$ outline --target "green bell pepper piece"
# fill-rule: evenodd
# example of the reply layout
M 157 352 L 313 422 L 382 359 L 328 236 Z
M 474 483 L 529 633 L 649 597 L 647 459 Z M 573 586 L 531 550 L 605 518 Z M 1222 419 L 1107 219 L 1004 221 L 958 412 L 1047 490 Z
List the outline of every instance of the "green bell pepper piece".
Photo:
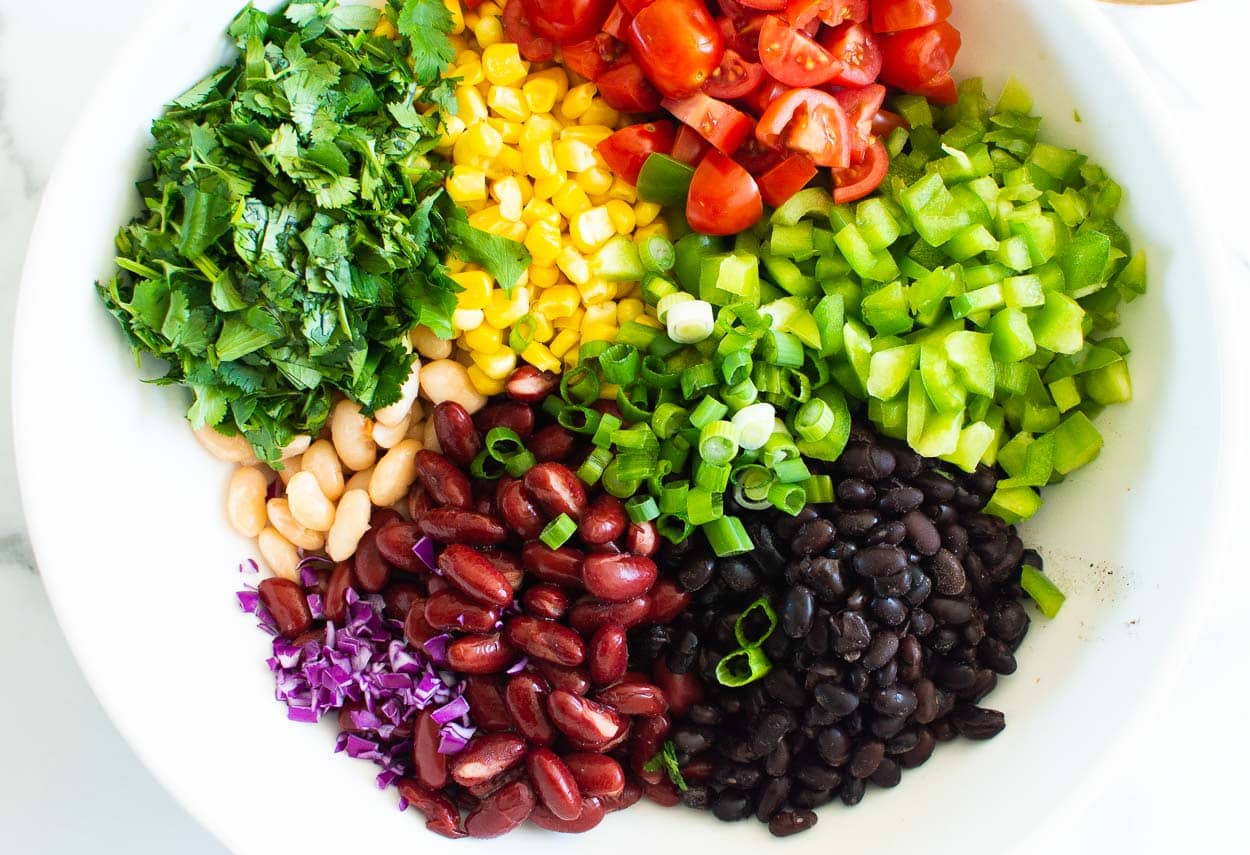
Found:
M 986 507 L 985 511 L 1002 519 L 1009 524 L 1016 524 L 1034 516 L 1042 505 L 1042 499 L 1037 491 L 1029 487 L 1001 488 L 996 490 Z
M 1045 292 L 1041 279 L 1035 275 L 1012 276 L 1002 282 L 1002 287 L 1005 304 L 1012 308 L 1030 308 L 1043 306 L 1045 302 Z
M 921 347 L 920 358 L 920 372 L 926 393 L 934 408 L 941 413 L 963 412 L 967 399 L 967 391 L 960 382 L 954 370 L 948 361 L 942 347 L 936 344 L 926 344 Z
M 1110 238 L 1106 234 L 1096 231 L 1085 231 L 1073 237 L 1057 256 L 1057 260 L 1063 272 L 1066 292 L 1078 298 L 1093 292 L 1087 289 L 1098 283 L 1105 283 L 1104 274 L 1110 260 L 1111 246 Z
M 1055 463 L 1055 471 L 1064 476 L 1097 458 L 1103 445 L 1103 438 L 1091 421 L 1083 412 L 1077 411 L 1067 417 L 1054 431 L 1056 444 Z
M 773 212 L 769 222 L 773 225 L 795 225 L 805 218 L 811 216 L 825 217 L 834 206 L 833 198 L 830 193 L 822 188 L 813 187 L 799 191 Z
M 879 197 L 864 200 L 857 206 L 855 220 L 863 238 L 871 250 L 878 252 L 887 248 L 897 241 L 902 234 L 899 222 L 892 213 L 885 199 Z
M 843 345 L 842 333 L 845 315 L 844 298 L 839 294 L 828 294 L 819 301 L 811 314 L 820 336 L 819 356 L 828 357 L 841 352 Z
M 769 243 L 769 251 L 773 255 L 801 261 L 814 257 L 816 253 L 814 242 L 814 227 L 810 221 L 803 221 L 794 225 L 776 225 L 772 228 Z
M 945 357 L 955 369 L 964 387 L 971 393 L 988 397 L 993 396 L 995 389 L 995 374 L 991 334 L 968 331 L 953 332 L 945 338 Z
M 1058 587 L 1039 569 L 1030 565 L 1024 565 L 1021 571 L 1021 586 L 1035 603 L 1044 616 L 1050 619 L 1056 617 L 1067 598 Z
M 637 282 L 643 280 L 647 272 L 645 267 L 642 263 L 637 244 L 631 238 L 621 235 L 617 235 L 606 242 L 591 258 L 590 267 L 594 274 L 609 282 Z
M 1049 292 L 1046 296 L 1044 305 L 1030 321 L 1030 326 L 1038 346 L 1057 353 L 1070 354 L 1078 352 L 1084 344 L 1084 335 L 1082 325 L 1085 313 L 1081 306 L 1069 296 L 1061 293 Z
M 992 337 L 991 352 L 994 359 L 1001 363 L 1015 363 L 1033 355 L 1037 349 L 1036 343 L 1026 315 L 1021 309 L 1005 308 L 995 314 L 988 325 Z
M 723 239 L 692 232 L 678 240 L 675 246 L 675 258 L 674 274 L 682 289 L 689 293 L 698 293 L 700 289 L 703 263 L 705 259 L 725 251 L 726 243 Z
M 857 390 L 861 398 L 866 396 L 866 385 L 869 374 L 873 344 L 871 337 L 866 327 L 856 320 L 848 318 L 843 327 L 843 336 L 846 360 L 853 371 L 856 382 L 852 387 L 843 386 L 849 391 L 853 388 Z M 835 369 L 834 376 L 838 376 Z
M 901 393 L 912 373 L 917 367 L 920 354 L 920 345 L 908 344 L 876 351 L 871 356 L 869 373 L 866 385 L 867 392 L 871 398 L 881 400 L 895 399 Z
M 718 306 L 724 306 L 740 302 L 758 305 L 761 299 L 759 271 L 759 260 L 754 257 L 730 253 L 705 257 L 702 261 L 698 292 L 701 299 Z
M 897 281 L 880 288 L 862 299 L 860 310 L 864 321 L 875 329 L 879 335 L 892 335 L 908 331 L 913 328 L 913 320 L 909 313 L 906 295 L 901 281 Z
M 984 422 L 976 422 L 966 426 L 961 431 L 957 445 L 953 452 L 942 456 L 942 459 L 957 466 L 966 472 L 974 472 L 994 441 L 996 434 L 994 428 Z
M 1065 413 L 1079 405 L 1082 399 L 1075 377 L 1070 376 L 1061 378 L 1047 385 L 1052 398 L 1061 413 Z
M 638 197 L 643 201 L 663 205 L 682 205 L 686 203 L 690 185 L 694 175 L 694 168 L 683 162 L 662 153 L 654 152 L 647 157 L 640 172 L 636 188 Z
M 798 296 L 814 296 L 820 293 L 820 289 L 815 279 L 804 276 L 798 265 L 788 258 L 777 255 L 765 254 L 759 258 L 769 279 L 787 293 Z
M 1082 375 L 1082 384 L 1085 394 L 1092 400 L 1102 406 L 1128 402 L 1132 397 L 1132 384 L 1127 362 L 1120 360 L 1096 369 Z
M 972 291 L 968 291 L 953 298 L 951 302 L 952 315 L 957 319 L 981 312 L 992 312 L 1005 306 L 1003 290 L 1000 284 L 995 283 Z

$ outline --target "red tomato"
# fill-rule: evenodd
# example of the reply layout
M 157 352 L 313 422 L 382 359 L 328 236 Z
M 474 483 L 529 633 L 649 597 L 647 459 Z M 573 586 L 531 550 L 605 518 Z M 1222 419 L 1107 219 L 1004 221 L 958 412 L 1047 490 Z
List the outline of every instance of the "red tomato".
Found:
M 703 0 L 657 0 L 640 12 L 630 26 L 628 41 L 633 55 L 650 81 L 667 97 L 680 98 L 697 91 L 721 63 L 725 48 L 723 35 L 709 13 Z
M 961 37 L 958 31 L 948 23 L 941 22 L 930 26 L 881 36 L 878 40 L 882 55 L 883 64 L 880 77 L 883 83 L 908 90 L 924 87 L 942 75 L 949 75 L 961 44 Z
M 792 154 L 779 164 L 757 178 L 764 201 L 773 208 L 781 205 L 809 183 L 818 173 L 817 168 L 807 156 L 798 153 Z
M 736 51 L 730 49 L 725 51 L 721 64 L 712 74 L 703 87 L 703 91 L 714 98 L 729 100 L 742 97 L 754 91 L 765 79 L 764 68 L 758 63 L 745 61 Z
M 561 46 L 562 62 L 567 68 L 589 80 L 595 81 L 618 61 L 628 50 L 623 43 L 604 33 L 600 33 L 587 41 Z
M 833 58 L 837 69 L 830 81 L 834 84 L 851 87 L 865 86 L 875 81 L 880 73 L 882 65 L 882 52 L 876 39 L 863 24 L 848 23 L 825 33 L 822 38 L 822 42 Z
M 608 105 L 621 112 L 654 112 L 660 105 L 660 95 L 646 78 L 638 65 L 631 60 L 625 58 L 599 76 L 596 81 L 600 94 Z
M 863 159 L 874 132 L 874 121 L 880 110 L 886 95 L 886 88 L 877 83 L 865 87 L 841 90 L 833 94 L 846 113 L 852 131 L 851 140 L 851 158 L 853 164 Z
M 723 17 L 717 21 L 724 37 L 727 49 L 735 50 L 743 59 L 753 62 L 759 62 L 759 34 L 766 16 L 762 14 L 754 13 L 742 19 L 736 19 L 729 17 Z
M 844 204 L 858 200 L 868 195 L 878 188 L 886 176 L 889 165 L 889 156 L 883 144 L 874 140 L 862 162 L 846 169 L 837 169 L 833 170 L 834 198 L 836 204 Z
M 780 11 L 786 6 L 786 0 L 736 0 L 740 5 L 748 8 L 765 11 Z
M 872 134 L 885 140 L 897 127 L 907 127 L 907 121 L 899 114 L 884 109 L 878 111 L 872 122 Z
M 603 25 L 603 32 L 625 42 L 628 38 L 629 27 L 632 20 L 632 15 L 624 10 L 620 3 L 614 5 Z
M 733 155 L 734 160 L 754 176 L 762 175 L 781 163 L 788 156 L 785 151 L 773 148 L 764 147 L 755 138 L 749 138 Z
M 847 22 L 862 23 L 869 19 L 869 0 L 835 0 L 831 6 L 820 14 L 820 18 L 825 24 L 835 27 Z
M 689 190 L 686 213 L 689 224 L 695 230 L 707 235 L 732 235 L 749 228 L 763 218 L 763 204 L 759 186 L 743 167 L 719 152 L 712 150 L 696 169 Z
M 833 95 L 815 89 L 792 89 L 774 100 L 760 119 L 756 132 L 757 139 L 764 145 L 770 147 L 782 147 L 808 155 L 819 166 L 844 168 L 850 165 L 851 133 L 846 113 Z
M 522 4 L 516 0 L 512 0 L 503 8 L 502 21 L 506 40 L 516 44 L 523 57 L 532 62 L 547 62 L 555 57 L 555 45 L 549 40 L 539 36 L 534 32 L 525 16 Z
M 741 99 L 742 104 L 756 116 L 762 115 L 770 104 L 778 97 L 791 89 L 768 76 L 758 88 Z
M 687 98 L 678 100 L 665 100 L 661 105 L 679 120 L 700 133 L 705 140 L 727 155 L 732 155 L 752 133 L 754 124 L 751 118 L 728 104 L 701 93 L 697 93 Z
M 772 77 L 790 86 L 799 87 L 815 86 L 830 80 L 838 70 L 833 57 L 819 44 L 802 31 L 788 26 L 777 16 L 769 16 L 764 20 L 760 35 L 759 48 L 761 61 L 765 69 Z
M 792 26 L 803 27 L 814 20 L 818 20 L 822 15 L 837 19 L 844 4 L 844 0 L 787 0 L 785 6 L 786 18 Z
M 942 73 L 922 86 L 913 88 L 909 90 L 914 94 L 922 95 L 930 100 L 943 104 L 954 104 L 958 99 L 958 93 L 956 84 L 950 73 Z
M 620 0 L 619 5 L 631 16 L 636 16 L 642 9 L 651 4 L 655 0 Z
M 614 172 L 632 184 L 637 183 L 639 173 L 647 157 L 654 152 L 667 154 L 672 150 L 676 131 L 672 122 L 661 120 L 625 127 L 615 132 L 598 144 L 597 149 Z
M 872 26 L 875 33 L 893 32 L 927 26 L 948 19 L 952 12 L 951 0 L 874 0 L 872 7 Z
M 693 166 L 698 164 L 711 147 L 697 131 L 683 124 L 678 127 L 675 140 L 672 147 L 671 156 L 678 160 Z
M 612 7 L 612 0 L 519 0 L 533 29 L 537 34 L 562 45 L 586 40 L 600 30 Z

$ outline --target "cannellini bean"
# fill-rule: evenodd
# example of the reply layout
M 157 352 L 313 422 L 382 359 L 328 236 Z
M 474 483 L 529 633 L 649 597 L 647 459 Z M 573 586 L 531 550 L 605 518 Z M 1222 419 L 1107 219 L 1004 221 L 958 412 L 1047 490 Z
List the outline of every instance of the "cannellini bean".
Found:
M 435 405 L 450 400 L 459 403 L 471 414 L 478 412 L 486 405 L 486 398 L 475 390 L 471 382 L 466 367 L 448 358 L 430 362 L 423 366 L 422 373 L 421 391 Z
M 378 446 L 385 449 L 390 449 L 407 437 L 411 422 L 411 417 L 409 416 L 394 426 L 385 425 L 380 422 L 375 423 L 372 430 L 372 437 Z
M 275 576 L 299 583 L 299 574 L 298 567 L 300 559 L 296 546 L 289 541 L 274 527 L 266 527 L 260 533 L 257 540 L 258 548 L 264 561 Z
M 345 484 L 344 493 L 354 490 L 363 490 L 367 493 L 375 468 L 374 466 L 354 474 Z
M 397 425 L 407 416 L 420 391 L 421 361 L 415 357 L 409 375 L 401 386 L 399 399 L 395 402 L 376 411 L 375 420 L 380 423 L 389 426 Z
M 315 477 L 323 495 L 332 502 L 339 500 L 344 491 L 344 477 L 341 464 L 331 442 L 323 439 L 313 443 L 301 458 L 301 471 L 311 472 Z
M 432 360 L 445 359 L 451 356 L 452 350 L 452 340 L 439 338 L 429 327 L 422 325 L 414 328 L 409 335 L 409 339 L 412 345 L 422 357 Z
M 268 486 L 266 476 L 257 467 L 243 466 L 236 469 L 232 475 L 227 489 L 226 506 L 227 517 L 234 530 L 247 537 L 256 538 L 267 525 L 266 497 Z
M 277 475 L 284 485 L 288 485 L 292 477 L 302 469 L 302 458 L 299 457 L 282 461 L 282 468 L 275 470 Z
M 296 437 L 282 449 L 281 458 L 284 460 L 300 456 L 309 448 L 312 441 L 311 437 L 307 435 L 300 435 Z
M 361 414 L 359 404 L 345 398 L 335 406 L 331 416 L 331 436 L 334 447 L 340 459 L 347 468 L 353 471 L 359 471 L 372 467 L 376 459 L 376 445 L 371 435 L 371 424 Z
M 362 489 L 354 489 L 344 493 L 338 504 L 334 524 L 329 530 L 326 540 L 326 552 L 333 561 L 345 561 L 353 555 L 362 536 L 368 530 L 373 507 L 368 492 Z
M 425 411 L 423 406 L 419 400 L 414 401 L 411 409 L 409 415 L 410 420 L 414 422 L 422 420 L 425 416 Z
M 435 420 L 432 418 L 425 422 L 422 441 L 426 449 L 442 454 L 442 449 L 435 428 Z
M 291 511 L 286 498 L 274 498 L 267 501 L 267 513 L 270 525 L 274 528 L 287 540 L 299 548 L 309 551 L 320 550 L 324 545 L 324 533 L 306 528 L 297 521 Z
M 206 426 L 193 431 L 195 437 L 208 452 L 219 459 L 228 462 L 240 464 L 248 464 L 255 463 L 256 459 L 250 443 L 241 435 L 228 436 L 220 433 L 210 426 Z
M 369 485 L 369 496 L 375 506 L 387 507 L 401 500 L 407 493 L 416 477 L 415 455 L 423 448 L 417 440 L 407 439 L 398 444 L 379 460 Z
M 304 528 L 320 532 L 328 531 L 334 523 L 334 505 L 322 492 L 314 474 L 306 470 L 295 474 L 287 486 L 287 502 L 292 515 Z

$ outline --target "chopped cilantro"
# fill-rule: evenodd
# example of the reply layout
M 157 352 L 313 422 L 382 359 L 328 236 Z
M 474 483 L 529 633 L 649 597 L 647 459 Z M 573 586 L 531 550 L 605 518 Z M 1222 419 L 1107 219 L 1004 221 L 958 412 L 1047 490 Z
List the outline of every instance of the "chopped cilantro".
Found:
M 688 788 L 678 764 L 674 742 L 667 740 L 660 751 L 643 765 L 644 771 L 662 771 L 666 772 L 671 781 L 680 791 L 685 792 Z

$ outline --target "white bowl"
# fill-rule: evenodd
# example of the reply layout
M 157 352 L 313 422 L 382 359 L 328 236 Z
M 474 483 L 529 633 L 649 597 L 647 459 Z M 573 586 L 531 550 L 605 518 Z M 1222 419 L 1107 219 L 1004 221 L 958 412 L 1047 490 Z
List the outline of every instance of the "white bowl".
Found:
M 1002 851 L 1061 821 L 1106 771 L 1120 738 L 1174 676 L 1216 574 L 1229 531 L 1231 485 L 1244 473 L 1233 442 L 1242 391 L 1233 346 L 1231 300 L 1206 223 L 1196 211 L 1189 180 L 1143 73 L 1087 0 L 959 0 L 957 22 L 965 35 L 958 73 L 984 75 L 992 92 L 1012 73 L 1033 89 L 1050 140 L 1080 147 L 1109 168 L 1127 188 L 1126 223 L 1137 242 L 1151 251 L 1151 293 L 1123 311 L 1138 396 L 1100 421 L 1109 445 L 1098 462 L 1048 493 L 1045 511 L 1025 529 L 1070 599 L 1057 621 L 1038 620 L 1019 656 L 1020 668 L 987 701 L 1008 715 L 1007 731 L 989 744 L 949 744 L 893 791 L 873 791 L 857 810 L 826 807 L 816 831 L 780 844 L 755 822 L 729 826 L 692 812 L 645 805 L 610 817 L 588 839 L 521 830 L 504 844 L 512 851 L 631 853 L 692 847 L 731 853 L 766 846 L 792 853 L 846 851 L 976 851 L 986 840 Z M 68 143 L 46 193 L 25 269 L 17 329 L 14 400 L 20 477 L 34 547 L 60 621 L 89 681 L 135 750 L 169 789 L 229 847 L 244 854 L 408 851 L 425 844 L 456 851 L 500 851 L 498 842 L 447 843 L 428 834 L 413 814 L 395 811 L 395 794 L 375 790 L 373 765 L 332 753 L 333 729 L 288 723 L 264 664 L 269 642 L 234 605 L 238 563 L 250 547 L 227 528 L 221 510 L 227 468 L 203 454 L 182 420 L 182 396 L 140 383 L 114 322 L 96 301 L 90 284 L 110 270 L 113 234 L 134 212 L 148 124 L 162 104 L 213 67 L 226 46 L 220 35 L 240 0 L 171 4 L 137 38 L 97 94 Z

